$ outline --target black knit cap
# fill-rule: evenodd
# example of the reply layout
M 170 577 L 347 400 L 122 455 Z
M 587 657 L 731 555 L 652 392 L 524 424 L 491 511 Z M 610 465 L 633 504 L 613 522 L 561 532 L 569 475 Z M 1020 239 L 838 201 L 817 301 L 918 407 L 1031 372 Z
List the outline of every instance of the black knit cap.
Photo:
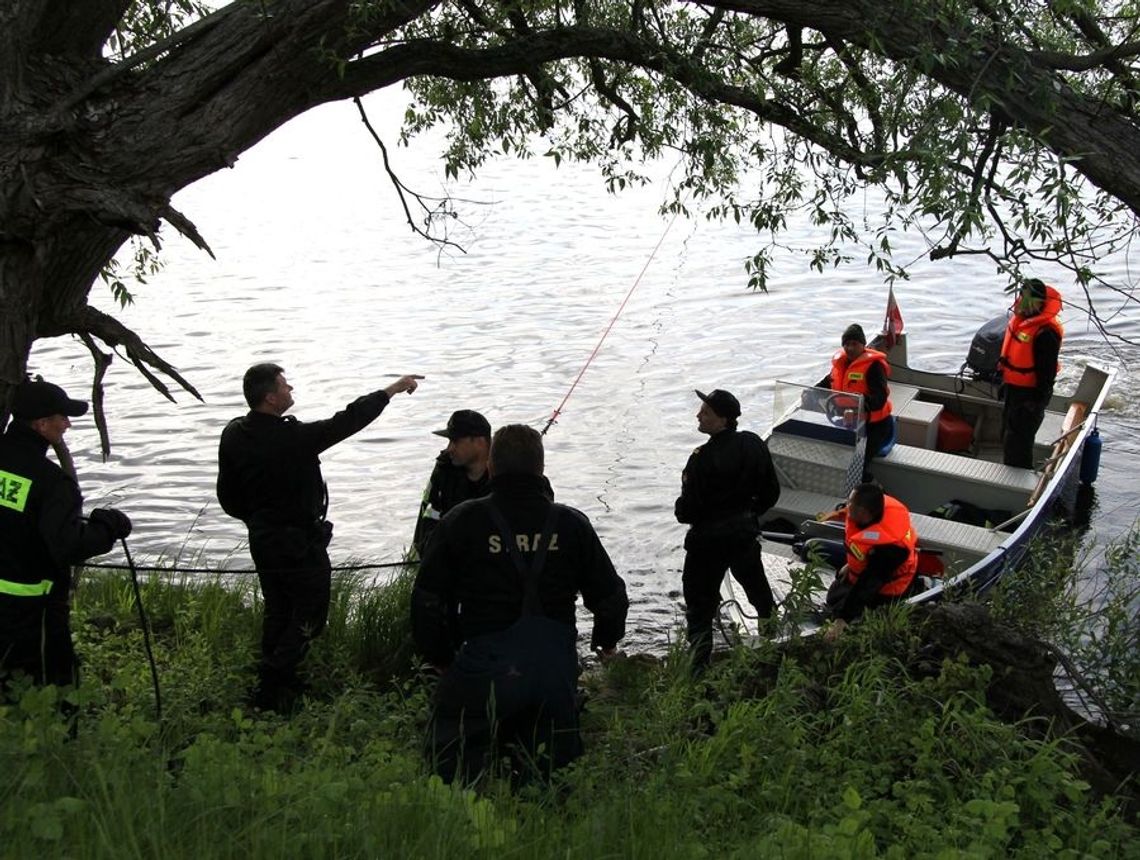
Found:
M 740 416 L 741 410 L 739 402 L 735 396 L 724 390 L 717 389 L 707 394 L 698 390 L 694 391 L 702 401 L 710 406 L 714 413 L 723 418 L 736 418 Z
M 867 341 L 862 327 L 858 324 L 851 324 L 843 332 L 841 338 L 841 345 L 845 344 L 850 341 L 856 341 L 865 345 Z

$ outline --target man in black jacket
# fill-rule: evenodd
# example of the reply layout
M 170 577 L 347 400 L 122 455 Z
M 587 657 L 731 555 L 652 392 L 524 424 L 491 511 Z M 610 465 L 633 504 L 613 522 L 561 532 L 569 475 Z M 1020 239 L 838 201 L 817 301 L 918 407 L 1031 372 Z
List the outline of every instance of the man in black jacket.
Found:
M 491 764 L 498 742 L 514 744 L 522 759 L 544 774 L 573 760 L 581 751 L 575 696 L 577 669 L 575 618 L 578 593 L 594 616 L 591 645 L 604 656 L 611 655 L 623 635 L 628 604 L 625 587 L 588 519 L 578 510 L 550 501 L 543 473 L 544 455 L 540 433 L 523 425 L 507 425 L 495 433 L 490 452 L 491 495 L 462 503 L 444 516 L 428 543 L 412 595 L 412 628 L 417 648 L 442 674 L 427 743 L 434 767 L 445 780 L 474 778 Z
M 110 508 L 93 510 L 87 522 L 82 517 L 82 499 L 77 482 L 47 457 L 48 446 L 60 444 L 72 418 L 85 414 L 88 403 L 70 399 L 60 387 L 40 379 L 17 385 L 12 404 L 12 420 L 0 441 L 0 688 L 7 688 L 10 676 L 23 672 L 35 683 L 65 686 L 78 683 L 77 664 L 69 624 L 70 567 L 110 550 L 116 540 L 130 535 L 131 523 L 127 515 Z
M 386 387 L 358 398 L 329 419 L 306 423 L 284 414 L 295 403 L 281 366 L 268 363 L 251 366 L 243 378 L 243 392 L 251 412 L 229 422 L 221 435 L 217 496 L 224 512 L 244 522 L 248 528 L 250 553 L 257 569 L 264 602 L 259 682 L 252 703 L 264 709 L 288 709 L 304 689 L 296 671 L 312 639 L 321 633 L 326 623 L 330 597 L 331 565 L 327 550 L 333 527 L 326 519 L 328 492 L 321 473 L 319 454 L 363 429 L 377 418 L 397 392 L 415 392 L 420 376 L 406 375 Z
M 413 547 L 421 559 L 429 537 L 442 516 L 462 501 L 483 496 L 489 492 L 488 460 L 492 429 L 486 418 L 478 412 L 471 410 L 458 410 L 451 415 L 446 428 L 432 432 L 448 439 L 448 446 L 438 455 L 422 500 L 413 539 Z
M 710 440 L 693 451 L 682 474 L 682 490 L 674 505 L 677 521 L 690 525 L 684 544 L 686 551 L 683 573 L 683 592 L 686 605 L 687 634 L 695 672 L 700 672 L 710 662 L 712 625 L 720 600 L 720 589 L 726 570 L 730 570 L 761 619 L 769 617 L 774 609 L 774 599 L 764 571 L 759 536 L 759 518 L 779 499 L 780 487 L 767 446 L 755 433 L 737 430 L 737 420 L 741 413 L 739 402 L 731 393 L 717 389 L 708 394 L 696 392 L 702 403 L 697 415 L 699 431 L 708 435 Z

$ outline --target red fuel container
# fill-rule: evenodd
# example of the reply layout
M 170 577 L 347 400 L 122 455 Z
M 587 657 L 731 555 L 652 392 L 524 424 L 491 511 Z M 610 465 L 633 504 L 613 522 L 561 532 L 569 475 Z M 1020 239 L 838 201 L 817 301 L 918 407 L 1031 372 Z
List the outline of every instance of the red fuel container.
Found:
M 973 427 L 966 419 L 944 408 L 938 417 L 937 449 L 944 452 L 955 453 L 966 451 L 971 447 L 973 440 Z

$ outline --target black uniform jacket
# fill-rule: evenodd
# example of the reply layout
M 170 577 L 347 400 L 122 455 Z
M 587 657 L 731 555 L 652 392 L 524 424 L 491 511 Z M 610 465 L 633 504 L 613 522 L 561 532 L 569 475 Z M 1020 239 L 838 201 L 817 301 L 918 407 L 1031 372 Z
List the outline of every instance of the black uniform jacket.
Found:
M 453 464 L 445 449 L 438 455 L 422 501 L 413 538 L 413 546 L 422 558 L 428 538 L 443 515 L 461 502 L 486 495 L 490 490 L 490 478 L 486 471 L 478 481 L 469 481 L 465 468 Z
M 32 584 L 51 579 L 50 601 L 66 603 L 68 596 L 70 566 L 111 550 L 115 536 L 106 525 L 98 522 L 89 523 L 82 520 L 82 500 L 78 484 L 47 457 L 48 441 L 23 424 L 13 420 L 0 440 L 0 578 L 15 583 Z
M 412 629 L 417 648 L 432 662 L 442 666 L 451 662 L 455 643 L 510 627 L 521 615 L 525 585 L 488 510 L 492 504 L 498 506 L 516 536 L 516 544 L 529 567 L 551 503 L 545 494 L 546 483 L 542 477 L 507 475 L 493 479 L 491 496 L 464 502 L 445 515 L 428 542 L 412 594 Z M 580 592 L 594 619 L 591 641 L 593 647 L 611 648 L 623 637 L 628 604 L 625 586 L 585 514 L 560 503 L 538 588 L 544 615 L 574 628 L 576 596 Z
M 1052 396 L 1054 386 L 1061 343 L 1061 338 L 1053 328 L 1046 326 L 1037 332 L 1033 342 L 1034 373 L 1037 381 L 1035 392 L 1039 400 L 1046 401 Z
M 222 434 L 219 449 L 218 500 L 227 514 L 243 521 L 252 528 L 283 526 L 309 526 L 324 516 L 326 504 L 319 454 L 364 428 L 379 416 L 389 402 L 388 394 L 382 390 L 358 398 L 329 419 L 304 423 L 291 416 L 278 416 L 255 411 L 229 422 Z
M 691 536 L 716 537 L 760 532 L 757 519 L 779 499 L 780 487 L 768 448 L 762 439 L 752 432 L 726 429 L 715 434 L 691 454 L 682 475 L 682 492 L 674 504 L 677 521 L 690 524 Z

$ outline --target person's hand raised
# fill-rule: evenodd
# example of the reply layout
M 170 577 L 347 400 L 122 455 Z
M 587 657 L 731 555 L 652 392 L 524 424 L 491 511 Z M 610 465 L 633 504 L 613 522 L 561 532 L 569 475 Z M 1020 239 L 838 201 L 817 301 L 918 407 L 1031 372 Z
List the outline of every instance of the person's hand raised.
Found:
M 424 379 L 423 375 L 410 374 L 401 377 L 383 390 L 391 397 L 402 392 L 413 393 L 418 387 L 418 381 Z

